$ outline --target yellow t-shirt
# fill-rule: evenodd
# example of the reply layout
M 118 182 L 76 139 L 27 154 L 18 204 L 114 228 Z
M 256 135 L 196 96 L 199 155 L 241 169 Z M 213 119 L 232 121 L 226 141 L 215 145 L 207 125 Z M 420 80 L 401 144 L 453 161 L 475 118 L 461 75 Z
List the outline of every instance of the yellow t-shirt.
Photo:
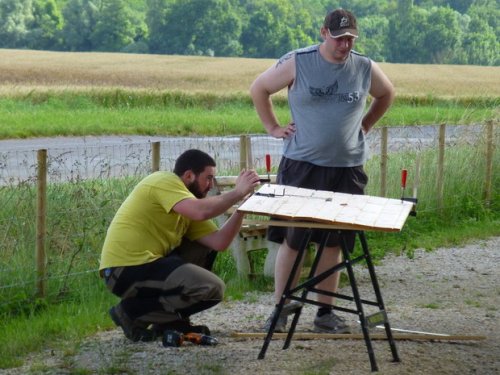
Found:
M 148 263 L 165 256 L 180 244 L 184 236 L 192 241 L 203 237 L 217 230 L 217 226 L 212 220 L 198 221 L 193 221 L 173 211 L 172 207 L 181 200 L 194 197 L 178 176 L 170 172 L 155 172 L 145 178 L 137 185 L 118 210 L 109 227 L 103 247 L 99 269 L 111 267 L 138 265 Z

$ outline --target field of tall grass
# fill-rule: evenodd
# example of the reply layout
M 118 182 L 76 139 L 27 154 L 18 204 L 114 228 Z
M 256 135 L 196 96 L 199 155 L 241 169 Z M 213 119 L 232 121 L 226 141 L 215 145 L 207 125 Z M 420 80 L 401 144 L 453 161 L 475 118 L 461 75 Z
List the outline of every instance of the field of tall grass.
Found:
M 219 135 L 263 133 L 247 93 L 248 87 L 256 75 L 272 64 L 272 60 L 194 57 L 0 50 L 0 139 L 63 135 L 115 134 L 176 135 Z M 20 365 L 27 354 L 47 346 L 63 346 L 69 352 L 76 348 L 85 336 L 113 326 L 106 311 L 116 300 L 104 288 L 96 272 L 100 250 L 107 226 L 117 208 L 142 175 L 116 179 L 81 179 L 77 176 L 68 182 L 50 184 L 48 190 L 48 293 L 45 299 L 36 298 L 34 291 L 34 257 L 36 218 L 36 189 L 29 181 L 0 188 L 0 301 L 0 369 Z M 500 156 L 497 149 L 494 155 L 493 196 L 489 205 L 484 200 L 485 144 L 484 138 L 477 143 L 456 144 L 446 150 L 444 209 L 439 209 L 436 199 L 437 153 L 435 149 L 393 152 L 389 158 L 388 197 L 400 197 L 399 181 L 400 169 L 420 163 L 419 201 L 417 218 L 410 218 L 401 234 L 367 233 L 372 253 L 377 260 L 392 252 L 411 256 L 416 248 L 434 249 L 439 246 L 454 245 L 471 240 L 500 234 Z M 399 96 L 394 106 L 381 123 L 385 125 L 478 124 L 493 121 L 497 130 L 500 92 L 500 68 L 486 67 L 380 64 L 395 84 Z M 218 257 L 215 270 L 228 283 L 227 298 L 244 298 L 251 290 L 272 291 L 272 281 L 260 275 L 248 281 L 237 276 L 233 257 L 227 252 Z M 380 177 L 379 158 L 375 156 L 365 165 L 370 181 L 367 194 L 377 195 Z M 289 117 L 284 91 L 275 100 L 280 119 L 285 122 Z M 252 254 L 252 261 L 257 269 L 261 267 L 265 251 L 257 251 Z
M 217 58 L 190 56 L 175 56 L 98 53 L 70 53 L 0 49 L 0 139 L 71 135 L 137 134 L 150 135 L 218 135 L 263 133 L 264 129 L 257 118 L 248 94 L 249 86 L 258 74 L 274 64 L 275 60 L 263 59 Z M 475 124 L 498 118 L 500 99 L 500 67 L 394 64 L 382 63 L 381 67 L 393 82 L 397 92 L 396 101 L 378 125 L 397 126 L 439 124 Z M 274 101 L 280 122 L 286 123 L 290 120 L 285 89 L 277 94 Z
M 241 93 L 247 94 L 250 85 L 257 75 L 274 64 L 276 60 L 266 59 L 224 58 L 106 53 L 73 53 L 0 49 L 0 95 L 29 92 L 48 89 L 60 91 L 91 90 L 102 88 L 117 88 L 152 91 L 177 91 L 193 93 L 197 92 L 210 93 L 224 96 Z M 500 67 L 492 67 L 457 65 L 425 65 L 380 63 L 381 67 L 393 82 L 399 96 L 448 98 L 487 97 L 498 98 L 500 94 Z

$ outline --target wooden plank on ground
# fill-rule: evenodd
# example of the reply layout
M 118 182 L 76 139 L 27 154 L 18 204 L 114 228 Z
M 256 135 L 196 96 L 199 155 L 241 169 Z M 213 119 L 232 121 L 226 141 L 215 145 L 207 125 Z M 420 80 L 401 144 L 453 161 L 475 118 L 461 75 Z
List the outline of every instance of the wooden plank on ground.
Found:
M 475 335 L 460 335 L 414 334 L 409 334 L 393 333 L 393 338 L 396 340 L 421 341 L 478 341 L 485 340 L 487 336 Z M 304 333 L 298 332 L 293 334 L 293 340 L 359 340 L 364 339 L 363 333 L 339 334 L 317 333 Z M 264 339 L 267 333 L 263 332 L 256 333 L 244 332 L 233 332 L 230 337 L 241 339 Z M 374 333 L 369 335 L 372 340 L 387 340 L 386 334 Z M 285 339 L 288 333 L 274 333 L 271 339 Z

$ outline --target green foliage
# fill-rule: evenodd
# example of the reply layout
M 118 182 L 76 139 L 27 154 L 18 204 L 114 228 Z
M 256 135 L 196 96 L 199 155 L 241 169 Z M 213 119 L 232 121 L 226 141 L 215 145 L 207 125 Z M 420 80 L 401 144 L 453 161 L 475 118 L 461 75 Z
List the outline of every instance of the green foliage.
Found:
M 449 7 L 463 14 L 467 12 L 469 8 L 476 0 L 415 0 L 414 3 L 419 6 L 424 7 L 430 8 L 436 6 L 445 7 Z
M 293 3 L 279 0 L 261 0 L 256 4 L 249 2 L 245 8 L 249 16 L 241 36 L 242 43 L 244 47 L 244 56 L 253 57 L 279 57 L 291 50 L 313 43 L 319 33 L 319 27 L 315 25 L 310 13 L 298 10 Z
M 60 45 L 60 34 L 63 24 L 63 17 L 55 0 L 34 0 L 33 5 L 33 13 L 34 19 L 31 25 L 31 29 L 27 43 L 29 48 L 38 49 L 57 49 Z
M 239 56 L 242 51 L 239 41 L 241 30 L 241 23 L 230 2 L 219 0 L 195 0 L 183 1 L 148 0 L 149 7 L 147 21 L 150 32 L 150 50 L 154 53 L 223 56 Z
M 342 8 L 347 9 L 351 11 L 359 18 L 376 15 L 380 15 L 384 14 L 386 15 L 391 14 L 396 6 L 396 2 L 398 3 L 401 1 L 390 0 L 386 1 L 374 0 L 342 0 L 334 2 L 334 4 L 328 6 L 327 11 L 337 8 Z M 331 1 L 326 3 L 332 3 Z
M 162 37 L 166 18 L 169 13 L 169 5 L 170 1 L 166 0 L 146 0 L 147 7 L 147 11 L 145 20 L 148 28 L 149 36 L 148 42 L 149 46 L 149 51 L 152 53 L 160 53 L 167 48 L 167 43 L 164 37 Z
M 198 15 L 193 21 L 192 27 L 189 28 L 193 30 L 192 43 L 187 47 L 188 54 L 200 54 L 212 56 L 240 56 L 242 53 L 242 48 L 239 39 L 241 32 L 241 22 L 238 16 L 230 2 L 223 0 L 200 0 L 192 5 L 195 13 L 204 8 L 203 16 Z M 185 9 L 186 1 L 181 1 L 183 10 Z
M 424 55 L 424 61 L 428 61 L 435 64 L 444 64 L 453 62 L 454 52 L 459 46 L 460 41 L 462 37 L 460 26 L 460 14 L 448 8 L 439 7 L 431 9 L 426 22 L 425 26 L 426 31 L 424 40 L 425 50 L 421 51 Z
M 33 15 L 31 10 L 32 0 L 2 0 L 0 3 L 0 46 L 7 48 L 19 48 L 24 46 L 29 32 L 30 23 L 33 21 Z
M 467 57 L 466 62 L 470 64 L 485 65 L 496 65 L 500 64 L 500 57 L 499 53 L 500 47 L 500 28 L 498 25 L 498 17 L 500 17 L 500 11 L 498 7 L 493 8 L 477 6 L 472 6 L 470 12 L 470 19 L 466 33 L 463 39 L 463 52 Z M 494 21 L 488 19 L 497 16 Z
M 374 15 L 363 18 L 363 26 L 361 36 L 356 42 L 355 49 L 369 57 L 375 61 L 379 62 L 383 62 L 386 60 L 386 56 L 383 50 L 383 46 L 387 44 L 387 37 L 389 30 L 389 22 L 386 17 Z
M 70 51 L 91 51 L 93 47 L 91 39 L 92 32 L 96 26 L 98 18 L 98 8 L 91 0 L 69 0 L 62 12 L 65 20 L 62 32 L 63 38 L 62 44 Z
M 132 22 L 131 15 L 124 0 L 103 0 L 102 7 L 99 13 L 98 20 L 92 33 L 90 38 L 92 43 L 93 49 L 97 51 L 119 51 L 123 49 L 134 41 L 135 31 Z
M 120 51 L 132 53 L 149 53 L 277 58 L 289 51 L 319 42 L 319 31 L 326 13 L 337 6 L 351 10 L 357 17 L 361 35 L 355 48 L 377 61 L 417 63 L 499 65 L 500 28 L 498 22 L 500 11 L 495 0 L 472 1 L 420 0 L 343 0 L 335 2 L 320 0 L 311 1 L 299 0 L 284 1 L 280 0 L 130 0 L 1 0 L 0 5 L 0 47 L 67 50 L 72 51 Z
M 389 28 L 389 35 L 387 49 L 388 61 L 399 63 L 405 62 L 420 63 L 425 60 L 424 53 L 426 47 L 424 43 L 425 35 L 420 32 L 422 24 L 426 25 L 426 21 L 428 12 L 421 8 L 404 8 L 404 11 L 393 15 L 390 19 Z

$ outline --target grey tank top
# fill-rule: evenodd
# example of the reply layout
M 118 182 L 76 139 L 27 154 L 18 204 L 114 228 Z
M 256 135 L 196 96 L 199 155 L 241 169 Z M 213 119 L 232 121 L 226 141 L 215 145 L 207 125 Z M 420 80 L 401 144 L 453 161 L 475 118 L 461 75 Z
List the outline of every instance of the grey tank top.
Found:
M 361 129 L 361 123 L 371 83 L 371 60 L 352 51 L 346 62 L 342 64 L 334 64 L 325 60 L 319 52 L 319 44 L 291 52 L 295 53 L 296 73 L 295 80 L 288 93 L 288 100 L 292 118 L 296 126 L 296 132 L 292 137 L 285 139 L 284 144 L 283 155 L 290 159 L 309 162 L 318 166 L 333 167 L 349 167 L 363 165 L 366 160 L 367 154 L 364 135 Z

